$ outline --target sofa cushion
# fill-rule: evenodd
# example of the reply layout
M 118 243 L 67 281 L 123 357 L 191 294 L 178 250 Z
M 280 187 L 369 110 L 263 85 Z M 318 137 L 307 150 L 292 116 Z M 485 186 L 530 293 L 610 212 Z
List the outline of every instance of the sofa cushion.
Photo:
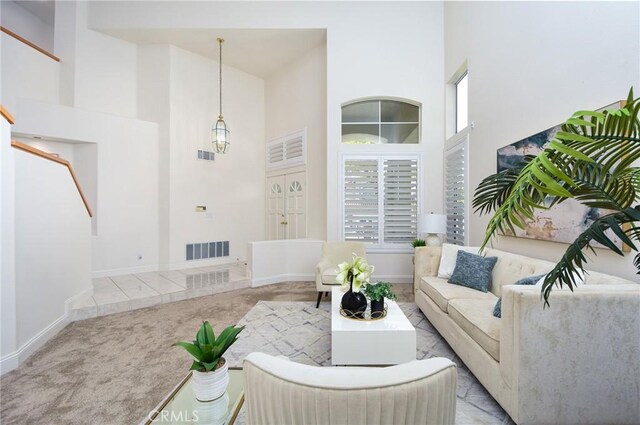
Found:
M 457 259 L 457 255 L 459 251 L 463 251 L 475 254 L 479 254 L 479 247 L 467 247 L 444 243 L 442 246 L 441 255 L 437 276 L 441 278 L 450 278 L 455 268 Z
M 484 292 L 488 292 L 491 286 L 492 280 L 492 272 L 498 257 L 484 257 L 463 251 L 458 251 L 456 265 L 453 274 L 447 282 L 464 286 Z
M 324 270 L 321 275 L 321 280 L 323 284 L 328 285 L 339 285 L 336 281 L 337 274 L 336 272 L 336 268 L 330 268 L 325 270 Z
M 497 296 L 501 296 L 501 287 L 504 285 L 510 285 L 522 278 L 537 274 L 545 274 L 549 272 L 555 264 L 547 261 L 524 256 L 490 248 L 486 248 L 485 256 L 496 256 L 498 259 L 492 273 L 492 284 L 490 291 Z
M 536 275 L 525 277 L 516 281 L 513 285 L 535 285 L 542 286 L 543 278 L 546 276 L 543 274 L 539 275 Z M 495 305 L 493 312 L 494 317 L 501 318 L 501 305 L 502 297 L 500 297 Z
M 449 314 L 453 321 L 459 326 L 478 344 L 498 362 L 500 359 L 500 319 L 494 317 L 492 313 L 495 303 L 493 300 L 462 299 L 454 299 L 449 302 Z
M 461 298 L 465 298 L 475 300 L 488 300 L 495 304 L 497 297 L 489 292 L 486 293 L 462 286 L 451 284 L 444 279 L 433 276 L 426 276 L 421 279 L 419 289 L 423 291 L 428 297 L 438 305 L 443 312 L 448 313 L 448 304 L 450 300 Z

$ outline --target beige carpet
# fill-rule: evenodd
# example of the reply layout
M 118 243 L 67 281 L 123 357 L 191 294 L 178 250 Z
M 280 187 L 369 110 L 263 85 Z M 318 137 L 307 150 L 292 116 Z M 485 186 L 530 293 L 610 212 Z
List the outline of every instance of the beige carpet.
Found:
M 159 403 L 186 373 L 191 362 L 183 350 L 171 346 L 174 341 L 192 339 L 202 320 L 211 320 L 216 331 L 236 323 L 260 300 L 315 302 L 317 295 L 314 284 L 310 282 L 292 282 L 251 289 L 246 289 L 161 305 L 145 309 L 75 322 L 68 326 L 19 368 L 3 376 L 0 381 L 0 421 L 3 425 L 16 424 L 137 424 Z M 413 294 L 410 285 L 394 285 L 401 301 L 413 301 Z

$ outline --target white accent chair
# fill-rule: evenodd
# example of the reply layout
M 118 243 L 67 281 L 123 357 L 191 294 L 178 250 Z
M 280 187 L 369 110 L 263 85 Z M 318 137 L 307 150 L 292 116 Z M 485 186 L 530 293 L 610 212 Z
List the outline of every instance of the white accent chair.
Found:
M 245 381 L 245 400 L 247 424 L 252 425 L 272 424 L 285 425 L 289 424 L 302 425 L 377 425 L 390 424 L 401 425 L 436 424 L 455 424 L 457 371 L 454 363 L 444 358 L 434 358 L 414 361 L 384 368 L 368 367 L 316 367 L 293 362 L 285 358 L 255 352 L 245 358 L 243 366 Z
M 337 284 L 336 280 L 338 264 L 347 261 L 352 261 L 353 252 L 361 257 L 365 257 L 366 249 L 366 244 L 359 242 L 332 241 L 332 242 L 323 242 L 321 258 L 316 267 L 316 284 L 318 295 L 316 308 L 318 308 L 323 294 L 331 291 L 333 287 Z

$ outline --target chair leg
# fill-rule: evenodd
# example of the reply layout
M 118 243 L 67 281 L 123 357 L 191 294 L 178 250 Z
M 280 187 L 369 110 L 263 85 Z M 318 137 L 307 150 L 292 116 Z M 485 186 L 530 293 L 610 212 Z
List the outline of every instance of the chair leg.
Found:
M 319 308 L 319 306 L 322 296 L 322 292 L 318 292 L 318 296 L 317 301 L 316 308 Z
M 325 292 L 325 297 L 328 297 L 329 293 L 330 292 Z

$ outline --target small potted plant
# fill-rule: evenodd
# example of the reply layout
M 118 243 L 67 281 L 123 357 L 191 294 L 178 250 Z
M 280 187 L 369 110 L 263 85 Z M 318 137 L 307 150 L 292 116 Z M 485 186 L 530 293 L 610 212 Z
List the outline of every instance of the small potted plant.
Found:
M 177 342 L 173 345 L 183 347 L 194 359 L 190 369 L 192 373 L 192 388 L 197 401 L 209 401 L 217 399 L 225 393 L 229 380 L 228 365 L 222 354 L 238 339 L 238 335 L 245 327 L 228 326 L 216 339 L 211 324 L 206 320 L 198 330 L 195 341 L 189 342 Z
M 422 247 L 422 246 L 426 246 L 426 241 L 422 239 L 415 239 L 412 243 L 413 248 Z
M 378 282 L 375 284 L 369 284 L 365 286 L 364 291 L 365 295 L 371 300 L 371 318 L 380 318 L 384 313 L 384 298 L 395 301 L 397 298 L 391 288 L 391 284 L 387 282 Z

